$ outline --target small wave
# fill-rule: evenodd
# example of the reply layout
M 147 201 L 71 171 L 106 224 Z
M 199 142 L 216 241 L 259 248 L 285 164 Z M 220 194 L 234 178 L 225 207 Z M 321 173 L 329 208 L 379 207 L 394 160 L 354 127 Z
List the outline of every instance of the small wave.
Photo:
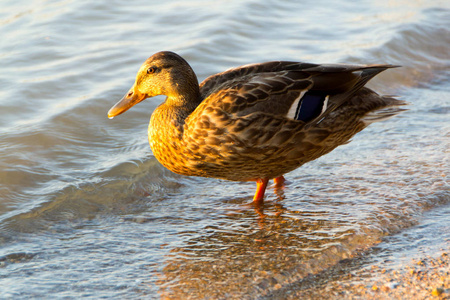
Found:
M 16 210 L 14 215 L 3 215 L 8 217 L 2 220 L 2 238 L 14 237 L 19 233 L 35 233 L 41 231 L 47 231 L 52 227 L 62 222 L 73 221 L 79 219 L 92 219 L 99 215 L 117 217 L 123 214 L 138 214 L 144 211 L 153 203 L 164 199 L 166 194 L 173 192 L 181 188 L 184 184 L 175 175 L 161 166 L 153 156 L 146 159 L 127 161 L 117 164 L 106 170 L 91 175 L 91 179 L 85 179 L 68 184 L 64 187 L 54 182 L 48 183 L 54 188 L 59 186 L 59 191 L 52 191 L 46 195 L 35 195 L 37 201 L 42 202 L 28 209 Z
M 384 72 L 370 83 L 377 90 L 387 93 L 400 89 L 429 86 L 437 80 L 448 78 L 450 65 L 450 58 L 448 50 L 448 46 L 450 43 L 450 36 L 448 30 L 450 26 L 450 11 L 442 8 L 430 8 L 422 12 L 423 17 L 415 22 L 398 25 L 394 33 L 388 41 L 381 45 L 368 50 L 364 54 L 364 58 L 360 57 L 350 57 L 349 60 L 361 63 L 373 60 L 375 62 L 384 62 L 402 66 L 400 68 Z

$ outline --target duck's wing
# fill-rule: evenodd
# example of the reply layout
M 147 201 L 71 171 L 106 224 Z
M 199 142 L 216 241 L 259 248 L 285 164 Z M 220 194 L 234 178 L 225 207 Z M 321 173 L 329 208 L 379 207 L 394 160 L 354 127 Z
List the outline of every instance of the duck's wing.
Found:
M 308 70 L 310 72 L 317 72 L 316 76 L 312 75 L 314 79 L 314 86 L 311 92 L 317 91 L 322 97 L 326 96 L 323 108 L 321 113 L 314 116 L 308 121 L 308 126 L 316 124 L 325 118 L 326 116 L 334 111 L 351 98 L 365 86 L 367 82 L 381 72 L 389 68 L 400 67 L 395 65 L 381 64 L 374 64 L 370 65 L 321 65 Z M 364 112 L 376 109 L 376 107 L 366 107 L 368 108 L 360 110 Z M 378 95 L 376 93 L 366 88 L 366 93 Z M 382 101 L 382 103 L 376 103 L 382 106 L 388 106 Z M 376 98 L 383 99 L 383 97 Z
M 363 86 L 374 76 L 380 72 L 394 66 L 386 65 L 360 65 L 316 64 L 280 61 L 248 65 L 232 69 L 209 77 L 200 84 L 200 90 L 201 96 L 204 100 L 199 108 L 219 109 L 226 113 L 240 117 L 254 113 L 262 113 L 309 123 L 316 123 L 338 107 Z

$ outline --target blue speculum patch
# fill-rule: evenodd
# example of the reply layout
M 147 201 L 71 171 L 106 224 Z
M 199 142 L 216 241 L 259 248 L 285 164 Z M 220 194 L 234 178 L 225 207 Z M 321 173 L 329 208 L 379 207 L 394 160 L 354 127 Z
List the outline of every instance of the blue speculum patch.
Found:
M 297 109 L 295 116 L 295 120 L 299 120 L 307 122 L 317 117 L 321 114 L 324 104 L 327 95 L 323 94 L 313 93 L 306 93 L 302 98 Z

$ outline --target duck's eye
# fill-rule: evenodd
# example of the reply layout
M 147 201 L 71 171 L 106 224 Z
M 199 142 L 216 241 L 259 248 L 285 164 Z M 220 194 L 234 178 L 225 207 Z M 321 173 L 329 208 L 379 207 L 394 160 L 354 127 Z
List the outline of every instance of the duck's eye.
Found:
M 156 72 L 156 68 L 154 67 L 149 67 L 147 70 L 147 74 L 152 74 Z

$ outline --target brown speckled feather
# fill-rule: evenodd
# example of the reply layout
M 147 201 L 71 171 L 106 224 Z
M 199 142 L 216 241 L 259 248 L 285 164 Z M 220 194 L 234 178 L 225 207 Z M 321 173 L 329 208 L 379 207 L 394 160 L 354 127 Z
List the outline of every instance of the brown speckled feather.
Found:
M 275 178 L 293 170 L 331 151 L 338 146 L 346 143 L 357 133 L 371 123 L 394 115 L 403 109 L 396 108 L 405 102 L 382 96 L 363 86 L 374 76 L 392 66 L 388 65 L 325 65 L 280 61 L 242 66 L 209 77 L 198 85 L 196 76 L 186 61 L 172 52 L 159 52 L 147 60 L 138 72 L 136 82 L 125 98 L 110 110 L 110 117 L 119 114 L 147 97 L 163 94 L 168 98 L 152 114 L 149 129 L 149 139 L 154 155 L 167 168 L 178 174 L 220 178 L 229 180 L 244 181 Z M 307 100 L 320 106 L 307 112 Z

